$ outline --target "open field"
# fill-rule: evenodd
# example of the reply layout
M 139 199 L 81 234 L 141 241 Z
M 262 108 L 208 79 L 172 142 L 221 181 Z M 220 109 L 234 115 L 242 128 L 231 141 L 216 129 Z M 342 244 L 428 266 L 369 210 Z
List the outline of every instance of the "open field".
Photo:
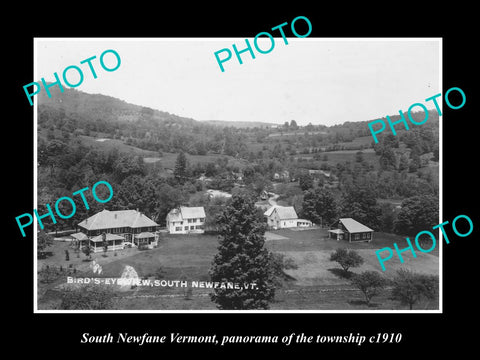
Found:
M 401 237 L 391 234 L 375 233 L 373 241 L 369 243 L 352 243 L 328 239 L 326 229 L 298 231 L 284 229 L 268 232 L 269 240 L 265 242 L 267 248 L 272 251 L 282 253 L 293 260 L 299 268 L 286 270 L 293 280 L 285 281 L 281 289 L 277 289 L 275 301 L 271 305 L 272 310 L 299 310 L 303 309 L 316 310 L 350 310 L 401 309 L 399 305 L 388 298 L 388 292 L 373 299 L 372 307 L 367 307 L 360 291 L 354 289 L 342 273 L 339 264 L 329 261 L 330 253 L 339 246 L 357 250 L 365 261 L 362 266 L 350 270 L 356 273 L 366 270 L 375 270 L 390 278 L 395 274 L 395 270 L 403 267 L 427 274 L 438 274 L 439 268 L 438 248 L 427 254 L 417 252 L 418 257 L 414 259 L 411 253 L 404 253 L 405 263 L 401 265 L 397 257 L 385 262 L 386 271 L 382 272 L 374 251 L 397 242 L 401 249 L 404 241 Z M 214 255 L 217 251 L 218 237 L 211 235 L 166 235 L 161 238 L 158 248 L 143 251 L 128 249 L 119 251 L 116 257 L 111 251 L 106 258 L 99 252 L 92 257 L 103 267 L 102 275 L 94 275 L 89 267 L 90 263 L 85 261 L 85 255 L 80 253 L 80 258 L 70 251 L 70 262 L 65 262 L 64 251 L 69 245 L 65 242 L 56 242 L 52 248 L 54 255 L 43 260 L 39 260 L 39 268 L 45 264 L 67 268 L 70 263 L 78 270 L 77 277 L 119 277 L 126 265 L 132 266 L 141 278 L 158 279 L 158 270 L 161 269 L 160 279 L 168 280 L 209 281 L 208 273 Z M 190 310 L 215 309 L 215 304 L 210 301 L 208 289 L 194 288 L 190 300 L 185 299 L 185 288 L 173 287 L 156 287 L 140 286 L 124 292 L 118 292 L 115 309 L 163 310 Z M 60 303 L 60 288 L 67 282 L 64 276 L 51 284 L 39 284 L 39 309 L 47 309 Z M 438 309 L 438 300 L 417 304 L 414 309 Z

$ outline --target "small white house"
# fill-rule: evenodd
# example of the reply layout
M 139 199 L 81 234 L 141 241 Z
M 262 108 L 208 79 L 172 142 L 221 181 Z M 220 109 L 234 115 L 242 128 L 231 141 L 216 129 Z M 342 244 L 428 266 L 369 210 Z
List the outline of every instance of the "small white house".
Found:
M 166 223 L 167 229 L 170 234 L 179 234 L 200 233 L 204 233 L 205 219 L 206 217 L 204 207 L 181 207 L 178 209 L 172 209 L 168 214 L 166 218 Z
M 311 221 L 304 219 L 299 219 L 294 207 L 272 206 L 263 215 L 267 217 L 267 224 L 269 228 L 276 229 L 286 228 L 301 227 L 307 227 L 312 226 Z

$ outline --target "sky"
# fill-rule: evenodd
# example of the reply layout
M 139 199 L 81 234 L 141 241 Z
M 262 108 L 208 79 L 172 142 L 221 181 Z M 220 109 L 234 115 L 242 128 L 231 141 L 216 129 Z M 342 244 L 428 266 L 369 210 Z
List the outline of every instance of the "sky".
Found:
M 332 125 L 352 121 L 372 120 L 405 111 L 414 103 L 425 103 L 425 99 L 441 92 L 441 38 L 414 39 L 366 38 L 287 38 L 288 46 L 281 37 L 275 39 L 274 49 L 267 54 L 258 53 L 253 44 L 253 39 L 249 39 L 255 55 L 254 60 L 248 52 L 241 54 L 243 64 L 239 64 L 233 51 L 232 43 L 240 50 L 246 47 L 245 38 L 158 38 L 154 39 L 134 38 L 35 38 L 34 78 L 54 81 L 54 71 L 62 78 L 63 69 L 74 64 L 83 70 L 84 80 L 76 89 L 87 93 L 109 95 L 133 104 L 144 106 L 197 120 L 258 121 L 282 124 L 293 119 L 300 125 L 315 124 Z M 100 55 L 107 49 L 114 49 L 122 59 L 118 70 L 110 72 L 103 70 L 99 62 Z M 221 71 L 213 53 L 225 48 L 231 49 L 232 58 L 223 64 L 225 71 Z M 94 79 L 87 65 L 79 62 L 95 55 L 97 59 L 91 60 L 98 77 Z M 108 52 L 104 58 L 106 66 L 113 67 L 116 63 L 114 55 Z M 79 80 L 74 69 L 68 71 L 68 80 L 74 84 Z M 268 49 L 271 44 L 267 37 L 258 42 L 260 49 Z M 430 101 L 426 106 L 433 109 L 434 105 Z

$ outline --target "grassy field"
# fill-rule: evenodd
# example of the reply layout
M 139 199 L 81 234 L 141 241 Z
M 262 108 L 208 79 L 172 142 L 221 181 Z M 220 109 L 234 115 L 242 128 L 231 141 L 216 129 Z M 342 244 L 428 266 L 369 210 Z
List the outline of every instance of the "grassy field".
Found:
M 285 271 L 293 278 L 277 290 L 275 301 L 270 305 L 273 310 L 328 310 L 401 309 L 399 305 L 388 298 L 388 292 L 375 298 L 369 308 L 364 302 L 361 292 L 353 288 L 342 272 L 339 264 L 329 261 L 330 253 L 340 246 L 357 250 L 364 259 L 364 265 L 351 271 L 356 273 L 366 270 L 375 270 L 390 278 L 395 274 L 395 270 L 404 267 L 418 272 L 437 275 L 439 270 L 438 250 L 425 254 L 417 252 L 419 257 L 415 258 L 410 254 L 404 253 L 405 263 L 401 265 L 397 257 L 386 262 L 386 271 L 382 272 L 374 251 L 387 246 L 392 247 L 393 242 L 397 242 L 401 249 L 405 239 L 391 234 L 375 233 L 373 242 L 351 244 L 347 242 L 328 239 L 326 229 L 296 231 L 284 229 L 267 233 L 266 247 L 272 251 L 284 254 L 293 260 L 298 268 Z M 168 280 L 209 281 L 208 273 L 214 255 L 217 251 L 218 237 L 210 235 L 164 235 L 155 249 L 142 251 L 135 249 L 121 250 L 116 257 L 110 252 L 106 258 L 99 252 L 92 257 L 103 267 L 102 275 L 93 274 L 83 254 L 78 258 L 71 252 L 69 262 L 65 262 L 64 251 L 69 245 L 65 242 L 56 242 L 53 248 L 54 255 L 44 260 L 39 261 L 39 268 L 45 264 L 67 267 L 70 263 L 78 270 L 77 277 L 87 276 L 102 277 L 119 277 L 126 265 L 132 266 L 141 278 L 157 279 L 158 269 L 162 269 L 162 279 Z M 190 310 L 215 309 L 215 304 L 210 301 L 208 289 L 194 288 L 190 300 L 185 299 L 185 289 L 177 287 L 152 287 L 142 286 L 123 292 L 118 292 L 115 309 L 170 310 Z M 61 278 L 50 284 L 39 284 L 39 309 L 49 308 L 60 301 L 59 287 L 64 286 L 65 278 Z M 417 304 L 416 309 L 438 309 L 438 301 Z

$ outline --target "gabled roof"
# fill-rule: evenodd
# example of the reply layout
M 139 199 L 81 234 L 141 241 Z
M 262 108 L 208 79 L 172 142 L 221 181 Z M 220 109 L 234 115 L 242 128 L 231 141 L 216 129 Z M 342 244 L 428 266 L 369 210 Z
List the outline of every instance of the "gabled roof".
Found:
M 183 220 L 179 209 L 172 209 L 167 215 L 167 221 L 171 221 L 173 222 L 177 221 L 179 222 Z
M 352 233 L 361 232 L 366 232 L 373 231 L 373 230 L 362 224 L 351 218 L 342 218 L 338 220 L 344 225 L 348 232 Z
M 72 237 L 77 240 L 87 240 L 89 239 L 87 235 L 82 232 L 76 232 L 78 233 L 74 233 L 70 235 Z
M 88 230 L 95 230 L 112 228 L 129 227 L 133 228 L 159 226 L 159 225 L 142 213 L 135 210 L 124 210 L 114 211 L 104 210 L 79 223 L 78 226 Z
M 269 217 L 276 211 L 280 219 L 281 220 L 294 219 L 298 219 L 298 216 L 293 206 L 288 207 L 278 206 L 272 206 L 271 208 L 267 209 L 264 213 L 265 216 Z
M 180 211 L 183 219 L 201 218 L 205 218 L 206 217 L 204 209 L 204 207 L 180 207 Z
M 271 207 L 267 209 L 264 213 L 264 215 L 268 217 L 271 216 L 271 215 L 275 209 L 277 207 L 275 206 L 271 206 Z
M 116 234 L 106 233 L 106 241 L 113 240 L 125 240 L 125 238 Z M 96 242 L 103 242 L 103 239 L 102 234 L 91 239 L 91 241 Z

